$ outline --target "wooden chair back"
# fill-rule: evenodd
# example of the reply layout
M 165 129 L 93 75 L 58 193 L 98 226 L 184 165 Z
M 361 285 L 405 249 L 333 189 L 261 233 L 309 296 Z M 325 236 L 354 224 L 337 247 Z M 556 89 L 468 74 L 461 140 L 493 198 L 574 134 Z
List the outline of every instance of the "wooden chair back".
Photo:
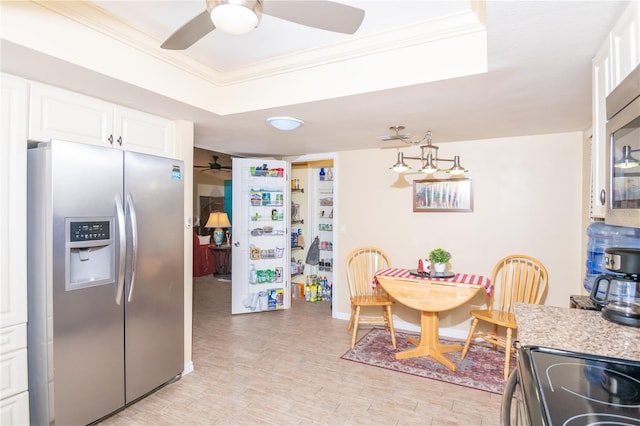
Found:
M 386 294 L 379 284 L 374 291 L 372 281 L 374 276 L 377 271 L 390 267 L 390 262 L 386 253 L 379 248 L 372 246 L 363 246 L 354 249 L 348 254 L 346 263 L 347 273 L 347 279 L 351 297 L 362 296 L 374 296 Z
M 492 273 L 492 281 L 496 290 L 489 304 L 489 309 L 497 309 L 504 312 L 508 312 L 512 313 L 516 303 L 520 303 L 539 304 L 547 287 L 548 274 L 547 270 L 543 264 L 537 259 L 527 255 L 515 254 L 504 257 L 495 266 Z M 498 298 L 498 304 L 494 307 L 494 298 Z

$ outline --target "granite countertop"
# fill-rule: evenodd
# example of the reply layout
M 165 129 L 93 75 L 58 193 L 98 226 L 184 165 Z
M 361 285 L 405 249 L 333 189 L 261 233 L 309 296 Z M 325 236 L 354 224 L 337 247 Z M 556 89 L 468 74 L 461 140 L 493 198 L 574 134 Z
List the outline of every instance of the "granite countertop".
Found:
M 521 346 L 540 346 L 617 358 L 636 360 L 640 361 L 640 328 L 615 324 L 603 318 L 599 311 L 564 308 L 540 305 L 516 304 L 515 308 L 518 340 Z

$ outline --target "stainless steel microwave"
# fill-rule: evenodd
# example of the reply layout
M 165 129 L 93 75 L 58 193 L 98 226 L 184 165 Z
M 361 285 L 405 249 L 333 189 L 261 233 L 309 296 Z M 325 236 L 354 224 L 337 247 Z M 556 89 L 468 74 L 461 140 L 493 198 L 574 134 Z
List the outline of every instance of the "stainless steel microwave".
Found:
M 606 101 L 607 124 L 606 128 L 607 136 L 607 186 L 608 190 L 605 222 L 614 225 L 640 228 L 640 66 L 638 66 L 607 96 Z

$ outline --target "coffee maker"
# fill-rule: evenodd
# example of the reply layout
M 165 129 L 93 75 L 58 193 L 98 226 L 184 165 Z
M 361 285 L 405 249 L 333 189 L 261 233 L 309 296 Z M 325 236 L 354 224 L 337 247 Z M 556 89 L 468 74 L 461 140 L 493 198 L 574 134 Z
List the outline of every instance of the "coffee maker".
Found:
M 604 318 L 612 322 L 636 327 L 640 327 L 640 248 L 624 248 L 612 247 L 605 249 L 605 268 L 612 273 L 598 276 L 595 280 L 591 293 L 590 298 L 602 312 Z

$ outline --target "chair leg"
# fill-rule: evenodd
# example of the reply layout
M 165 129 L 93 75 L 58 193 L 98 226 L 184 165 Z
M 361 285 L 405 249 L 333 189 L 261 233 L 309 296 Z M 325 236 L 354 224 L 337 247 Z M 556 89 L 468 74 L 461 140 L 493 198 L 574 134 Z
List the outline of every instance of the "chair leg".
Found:
M 355 313 L 353 327 L 351 346 L 352 350 L 354 348 L 359 324 L 360 306 L 355 307 Z
M 511 353 L 512 328 L 507 328 L 506 332 L 505 349 L 504 375 L 505 382 L 508 378 L 509 374 L 509 369 Z
M 472 339 L 476 328 L 479 321 L 477 318 L 474 318 L 466 341 L 461 354 L 461 360 L 464 360 L 468 352 L 470 345 Z
M 353 327 L 354 320 L 355 306 L 352 305 L 351 308 L 351 313 L 349 321 L 347 325 L 347 331 L 351 330 L 352 325 Z
M 493 333 L 494 339 L 497 339 L 498 335 L 498 326 L 499 325 L 495 324 L 493 326 Z M 498 345 L 494 343 L 493 345 L 493 349 L 497 351 Z
M 393 348 L 396 349 L 397 348 L 396 343 L 396 339 L 394 329 L 392 314 L 391 310 L 391 306 L 387 306 L 385 307 L 384 308 L 386 321 L 386 325 L 390 328 L 389 329 L 391 335 L 392 343 Z

